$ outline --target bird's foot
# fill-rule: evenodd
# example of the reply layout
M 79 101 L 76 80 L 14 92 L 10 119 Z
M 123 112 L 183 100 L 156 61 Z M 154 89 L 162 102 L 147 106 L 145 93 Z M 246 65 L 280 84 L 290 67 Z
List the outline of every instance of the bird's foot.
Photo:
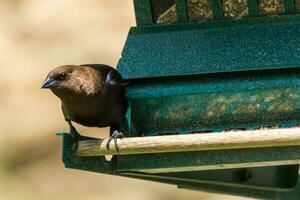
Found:
M 70 128 L 70 133 L 72 141 L 72 151 L 76 151 L 78 147 L 78 141 L 81 140 L 82 140 L 82 136 L 79 134 L 75 128 Z
M 116 130 L 115 130 L 108 140 L 106 144 L 107 151 L 108 149 L 109 151 L 109 146 L 112 140 L 114 140 L 115 147 L 118 154 L 119 154 L 119 149 L 117 144 L 117 140 L 118 138 L 120 139 L 124 137 L 124 134 L 123 133 Z
M 75 151 L 77 150 L 78 146 L 78 141 L 87 140 L 95 140 L 95 138 L 83 136 L 79 134 L 76 130 L 74 131 L 75 130 L 71 130 L 70 133 L 72 141 L 72 150 Z

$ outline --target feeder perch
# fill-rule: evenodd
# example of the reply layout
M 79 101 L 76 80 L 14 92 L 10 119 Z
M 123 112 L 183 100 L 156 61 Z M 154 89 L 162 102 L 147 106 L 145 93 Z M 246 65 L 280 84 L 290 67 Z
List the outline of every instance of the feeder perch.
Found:
M 300 0 L 245 0 L 239 1 L 223 0 L 134 0 L 137 26 L 131 28 L 120 59 L 117 68 L 124 78 L 130 81 L 126 94 L 129 102 L 126 118 L 121 127 L 121 131 L 127 137 L 118 141 L 120 151 L 118 155 L 112 142 L 110 151 L 105 149 L 106 140 L 93 139 L 79 142 L 78 149 L 72 153 L 71 137 L 67 134 L 63 134 L 63 161 L 67 168 L 71 168 L 142 179 L 177 185 L 180 188 L 199 190 L 268 199 L 300 199 L 300 180 L 298 176 L 300 157 L 300 129 L 295 128 L 300 122 Z M 106 161 L 104 155 L 114 155 L 112 161 Z

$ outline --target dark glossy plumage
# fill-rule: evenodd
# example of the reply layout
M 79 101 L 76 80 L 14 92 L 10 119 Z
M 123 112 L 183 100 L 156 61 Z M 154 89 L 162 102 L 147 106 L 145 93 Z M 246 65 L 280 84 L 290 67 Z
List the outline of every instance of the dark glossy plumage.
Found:
M 50 71 L 42 87 L 51 89 L 54 94 L 59 97 L 62 103 L 62 108 L 65 120 L 69 122 L 71 130 L 72 128 L 71 121 L 90 127 L 103 127 L 110 126 L 117 130 L 121 122 L 124 118 L 127 107 L 127 101 L 125 95 L 125 90 L 126 84 L 120 74 L 113 68 L 106 65 L 96 64 L 86 64 L 82 65 L 70 65 L 60 66 Z

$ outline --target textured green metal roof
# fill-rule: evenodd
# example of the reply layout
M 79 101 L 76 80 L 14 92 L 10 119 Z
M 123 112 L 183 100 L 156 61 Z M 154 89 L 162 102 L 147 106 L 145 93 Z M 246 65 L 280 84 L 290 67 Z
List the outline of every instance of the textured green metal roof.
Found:
M 178 24 L 158 26 L 136 27 L 131 29 L 118 65 L 118 69 L 126 79 L 197 74 L 249 70 L 277 68 L 284 68 L 300 66 L 300 15 L 294 15 L 292 16 L 280 16 L 234 20 L 228 20 L 208 22 L 203 24 Z

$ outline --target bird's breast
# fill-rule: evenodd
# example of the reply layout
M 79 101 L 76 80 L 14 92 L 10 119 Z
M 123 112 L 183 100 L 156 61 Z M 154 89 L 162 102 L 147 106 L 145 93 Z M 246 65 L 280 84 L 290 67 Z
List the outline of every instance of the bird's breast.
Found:
M 101 127 L 109 126 L 115 121 L 119 121 L 122 115 L 122 109 L 119 104 L 114 101 L 116 100 L 101 96 L 92 97 L 88 98 L 73 100 L 73 102 L 62 102 L 62 106 L 64 115 L 66 120 L 70 120 L 86 126 L 90 126 Z

